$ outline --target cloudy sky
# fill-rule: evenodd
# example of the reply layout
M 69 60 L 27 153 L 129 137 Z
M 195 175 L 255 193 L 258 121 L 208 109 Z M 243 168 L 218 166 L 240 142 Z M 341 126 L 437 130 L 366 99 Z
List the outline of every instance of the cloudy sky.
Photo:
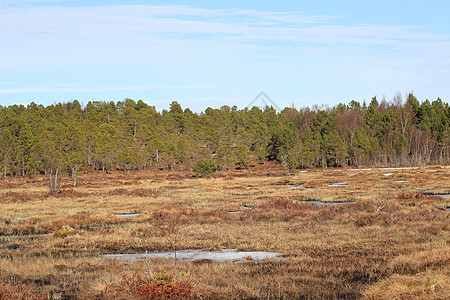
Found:
M 370 100 L 374 96 L 390 100 L 396 92 L 406 93 L 412 91 L 420 100 L 441 98 L 448 103 L 450 98 L 450 20 L 448 16 L 450 1 L 443 0 L 337 1 L 170 1 L 129 1 L 0 0 L 0 105 L 22 104 L 33 102 L 46 105 L 78 99 L 85 104 L 91 100 L 118 101 L 126 98 L 141 99 L 160 110 L 166 108 L 174 100 L 195 111 L 201 111 L 208 107 L 232 106 L 245 107 L 263 90 L 281 107 L 293 105 L 300 107 L 325 104 L 332 106 L 342 102 Z

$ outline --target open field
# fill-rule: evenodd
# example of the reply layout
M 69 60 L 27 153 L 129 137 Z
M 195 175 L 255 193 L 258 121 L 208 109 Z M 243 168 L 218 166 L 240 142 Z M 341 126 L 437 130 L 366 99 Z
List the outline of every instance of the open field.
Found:
M 372 169 L 331 168 L 300 171 L 290 177 L 281 169 L 273 169 L 270 176 L 263 165 L 258 170 L 244 170 L 220 174 L 207 178 L 194 178 L 190 172 L 159 172 L 156 192 L 155 174 L 151 172 L 126 172 L 81 174 L 78 187 L 71 187 L 69 178 L 65 179 L 61 194 L 48 195 L 48 181 L 43 177 L 28 183 L 19 177 L 0 181 L 0 299 L 142 299 L 156 293 L 162 298 L 228 298 L 251 299 L 271 298 L 336 299 L 450 299 L 450 225 L 449 218 L 450 197 L 429 196 L 450 194 L 450 166 L 428 166 L 424 168 Z M 174 250 L 197 249 L 208 251 L 235 249 L 239 251 L 265 251 L 281 253 L 281 257 L 260 262 L 247 258 L 248 263 L 216 262 L 210 259 L 190 261 L 154 259 L 131 261 L 100 258 L 104 254 L 170 251 Z

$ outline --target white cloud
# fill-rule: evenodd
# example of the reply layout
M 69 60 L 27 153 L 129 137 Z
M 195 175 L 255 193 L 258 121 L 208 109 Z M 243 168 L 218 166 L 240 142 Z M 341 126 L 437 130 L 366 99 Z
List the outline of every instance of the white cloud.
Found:
M 54 6 L 32 7 L 20 9 L 5 9 L 0 15 L 1 22 L 0 39 L 15 39 L 25 36 L 35 43 L 38 38 L 57 44 L 66 43 L 97 45 L 104 43 L 117 45 L 123 42 L 141 44 L 154 38 L 160 38 L 182 40 L 186 39 L 209 40 L 213 38 L 217 41 L 231 41 L 241 43 L 257 43 L 261 41 L 284 41 L 308 43 L 321 43 L 325 44 L 342 43 L 361 45 L 373 44 L 380 45 L 405 45 L 413 41 L 424 41 L 448 39 L 447 35 L 426 32 L 423 28 L 411 26 L 395 26 L 366 24 L 346 25 L 326 25 L 328 20 L 338 18 L 333 16 L 313 15 L 304 15 L 300 13 L 284 12 L 273 12 L 231 9 L 204 9 L 182 6 L 123 5 L 123 6 L 72 7 Z

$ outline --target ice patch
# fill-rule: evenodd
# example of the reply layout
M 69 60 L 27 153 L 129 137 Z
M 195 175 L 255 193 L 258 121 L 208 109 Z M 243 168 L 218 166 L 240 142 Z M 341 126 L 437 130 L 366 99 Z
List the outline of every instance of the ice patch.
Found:
M 295 189 L 303 186 L 303 184 L 293 185 L 294 184 L 289 184 L 289 187 L 293 189 Z
M 138 213 L 134 213 L 132 214 L 114 214 L 114 216 L 118 217 L 127 218 L 131 218 L 136 217 L 142 214 Z
M 348 187 L 348 183 L 344 182 L 340 183 L 337 183 L 329 184 L 330 187 Z
M 252 262 L 261 262 L 267 259 L 281 259 L 281 253 L 272 252 L 252 251 L 254 252 L 237 251 L 234 249 L 228 249 L 220 251 L 185 250 L 180 250 L 176 251 L 177 260 L 186 261 L 211 260 L 217 262 L 233 262 L 237 263 Z M 165 252 L 154 252 L 130 254 L 108 254 L 99 256 L 103 258 L 121 260 L 136 261 L 148 258 L 158 258 L 175 259 L 175 253 L 172 251 L 167 251 Z
M 450 197 L 450 194 L 426 194 L 427 197 L 439 197 L 446 198 Z

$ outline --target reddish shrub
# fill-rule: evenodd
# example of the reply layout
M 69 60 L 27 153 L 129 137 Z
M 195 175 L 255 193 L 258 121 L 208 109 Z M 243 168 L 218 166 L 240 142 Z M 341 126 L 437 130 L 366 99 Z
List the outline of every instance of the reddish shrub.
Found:
M 188 281 L 184 278 L 175 278 L 174 276 L 170 275 L 163 269 L 162 269 L 161 273 L 155 273 L 152 279 L 138 275 L 134 276 L 124 276 L 120 282 L 111 285 L 107 287 L 101 296 L 110 297 L 141 299 L 183 299 L 196 298 L 206 295 L 201 290 L 195 287 Z
M 425 200 L 420 203 L 424 204 L 432 204 L 438 202 L 435 200 L 431 199 L 429 200 Z
M 199 292 L 197 290 L 188 284 L 183 282 L 176 282 L 171 285 L 159 284 L 159 285 L 154 282 L 143 282 L 136 294 L 145 299 L 184 299 L 191 298 Z

